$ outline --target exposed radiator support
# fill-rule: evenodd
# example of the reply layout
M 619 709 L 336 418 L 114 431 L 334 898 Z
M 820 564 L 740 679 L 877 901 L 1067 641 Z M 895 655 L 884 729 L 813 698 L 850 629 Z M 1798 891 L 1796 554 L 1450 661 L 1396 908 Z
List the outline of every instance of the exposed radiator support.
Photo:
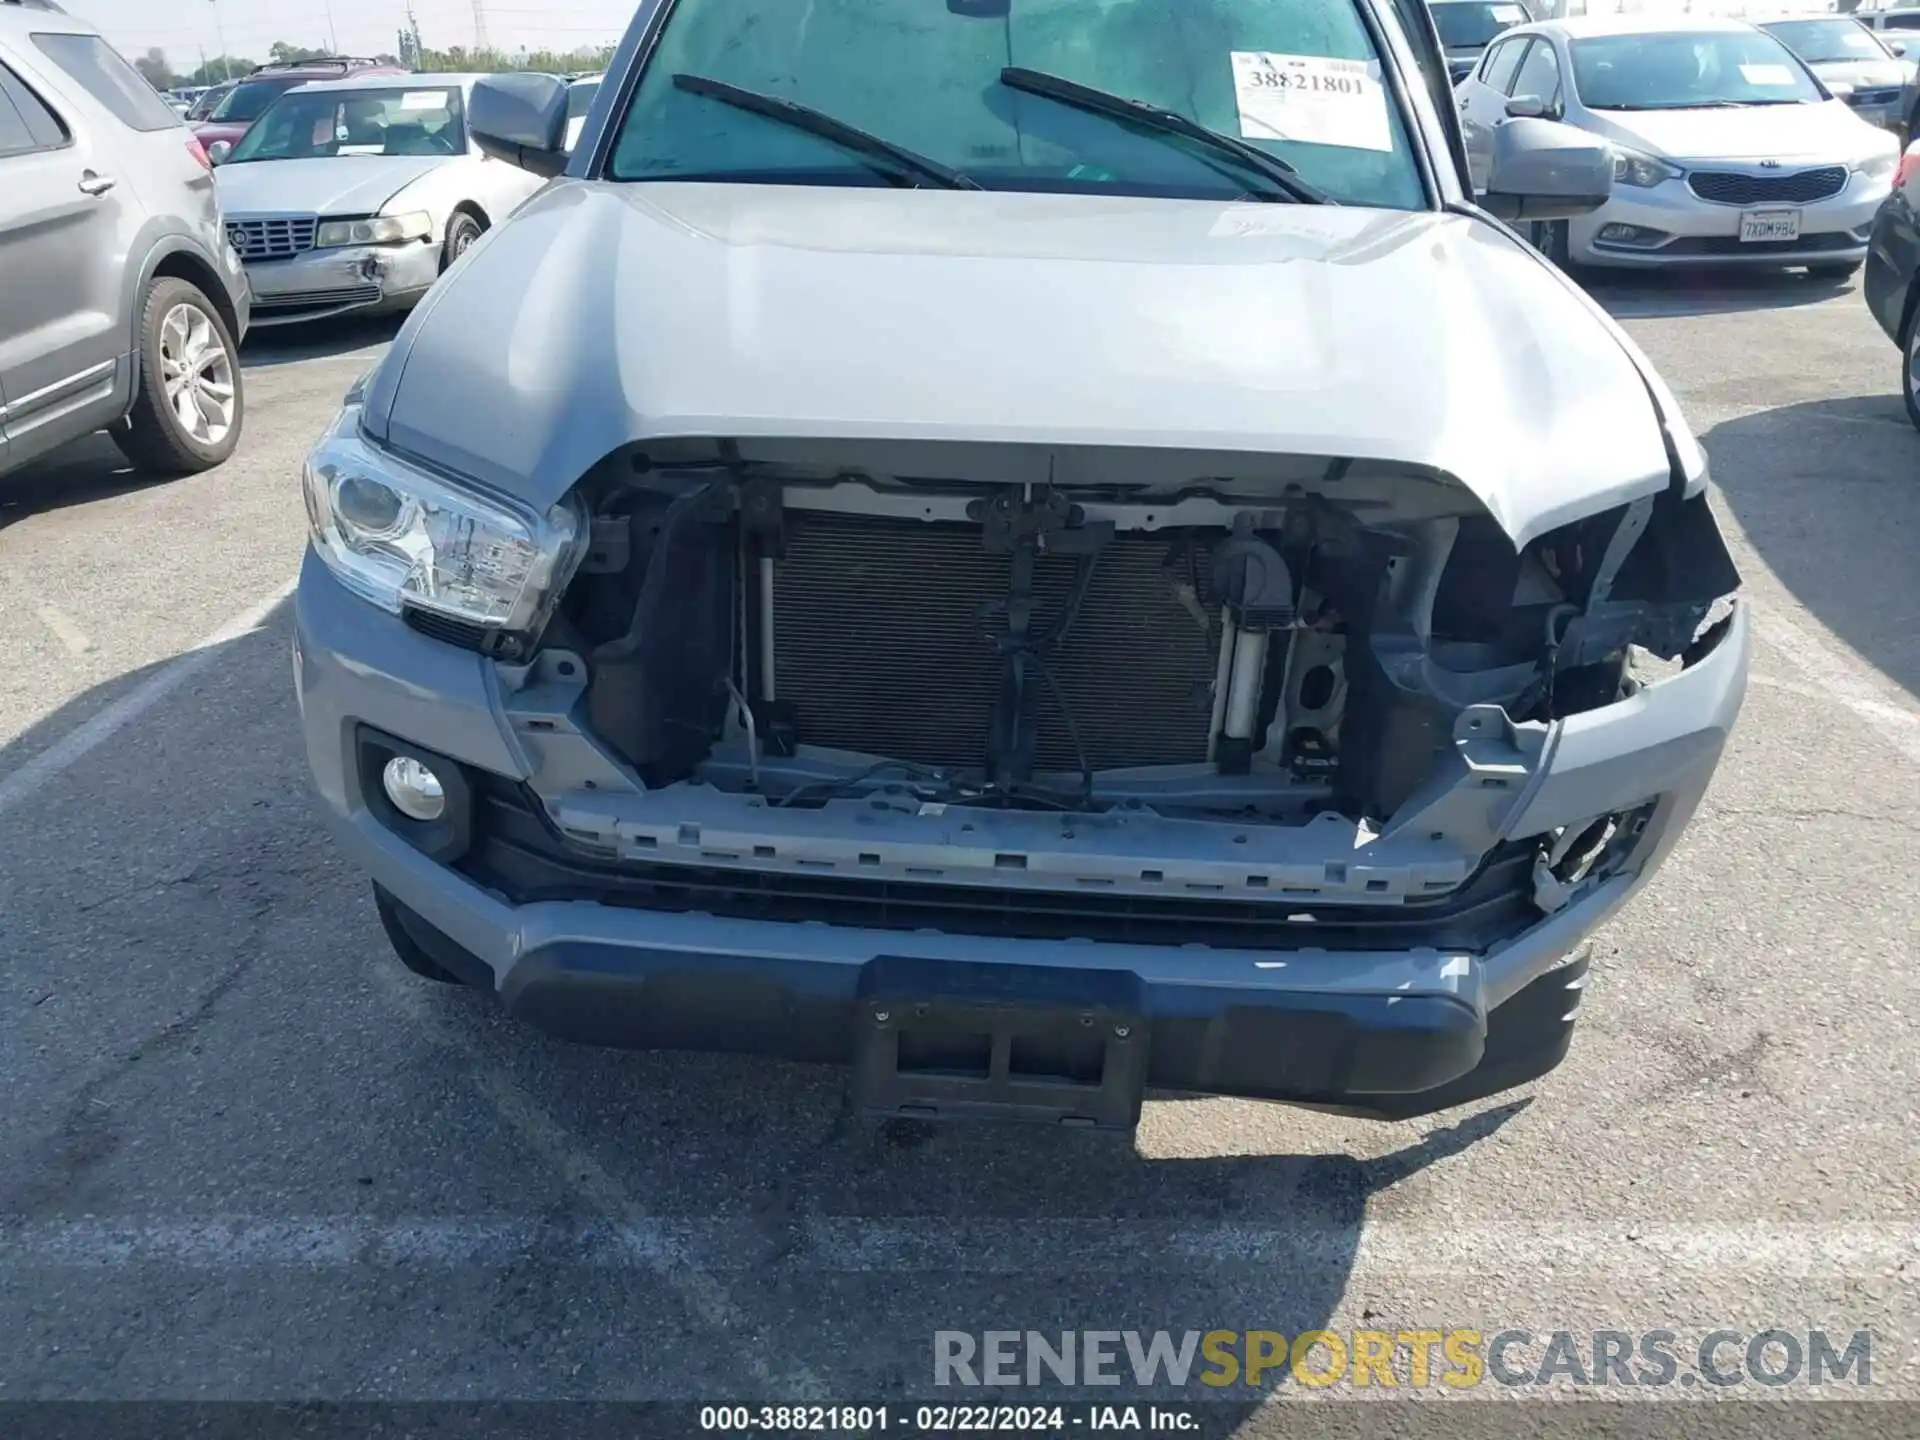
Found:
M 1281 554 L 1253 531 L 1250 516 L 1237 517 L 1233 534 L 1214 549 L 1213 582 L 1229 620 L 1237 624 L 1223 730 L 1211 739 L 1216 764 L 1222 773 L 1247 774 L 1256 747 L 1251 739 L 1257 723 L 1271 634 L 1278 632 L 1285 642 L 1296 619 L 1294 586 L 1290 571 Z
M 775 601 L 775 563 L 773 557 L 763 556 L 758 560 L 760 689 L 762 700 L 770 703 L 776 700 Z
M 1267 656 L 1269 637 L 1267 631 L 1242 630 L 1237 635 L 1233 651 L 1230 693 L 1224 727 L 1227 739 L 1244 741 L 1250 739 L 1256 722 Z
M 1232 614 L 1222 611 L 1222 630 L 1208 731 L 1207 758 L 1210 763 L 1217 759 L 1218 743 L 1227 706 L 1232 675 L 1237 630 Z

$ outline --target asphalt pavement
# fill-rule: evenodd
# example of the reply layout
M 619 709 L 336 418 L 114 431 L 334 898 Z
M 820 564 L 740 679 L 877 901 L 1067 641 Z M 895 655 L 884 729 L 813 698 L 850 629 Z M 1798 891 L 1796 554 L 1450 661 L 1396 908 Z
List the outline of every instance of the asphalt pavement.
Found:
M 1381 1126 L 1230 1100 L 1154 1100 L 1134 1140 L 1013 1128 L 877 1126 L 845 1113 L 839 1073 L 742 1059 L 570 1049 L 503 1018 L 483 996 L 417 982 L 388 955 L 365 886 L 315 826 L 295 727 L 285 599 L 305 538 L 298 458 L 394 327 L 336 326 L 292 344 L 262 333 L 247 348 L 248 434 L 227 467 L 177 484 L 139 484 L 101 439 L 0 486 L 0 1069 L 0 1398 L 955 1399 L 932 1386 L 935 1331 L 1428 1329 L 1872 1332 L 1872 1394 L 1920 1398 L 1914 961 L 1920 958 L 1920 579 L 1920 445 L 1896 393 L 1898 359 L 1853 288 L 1782 276 L 1600 286 L 1601 296 L 1662 370 L 1710 452 L 1722 516 L 1757 612 L 1757 655 L 1745 713 L 1709 798 L 1657 883 L 1599 936 L 1584 1018 L 1565 1066 L 1517 1095 L 1423 1122 Z M 1907 1434 L 1902 1410 L 1871 1420 Z

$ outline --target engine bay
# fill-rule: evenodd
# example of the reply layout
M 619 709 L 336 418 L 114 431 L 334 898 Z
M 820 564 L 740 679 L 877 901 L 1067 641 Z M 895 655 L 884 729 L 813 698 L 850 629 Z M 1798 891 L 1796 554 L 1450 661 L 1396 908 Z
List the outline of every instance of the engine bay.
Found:
M 1121 810 L 1299 825 L 1329 814 L 1379 827 L 1417 798 L 1468 709 L 1491 706 L 1510 724 L 1550 720 L 1630 693 L 1629 650 L 1682 659 L 1716 598 L 1738 583 L 1702 500 L 1663 495 L 1560 528 L 1517 549 L 1468 492 L 1441 476 L 1376 472 L 1348 461 L 1291 461 L 1288 475 L 1195 477 L 1168 484 L 923 479 L 810 460 L 748 460 L 723 442 L 709 455 L 621 456 L 594 479 L 591 543 L 544 643 L 582 658 L 587 724 L 650 792 L 691 783 L 797 812 L 882 793 L 922 806 L 1086 814 Z

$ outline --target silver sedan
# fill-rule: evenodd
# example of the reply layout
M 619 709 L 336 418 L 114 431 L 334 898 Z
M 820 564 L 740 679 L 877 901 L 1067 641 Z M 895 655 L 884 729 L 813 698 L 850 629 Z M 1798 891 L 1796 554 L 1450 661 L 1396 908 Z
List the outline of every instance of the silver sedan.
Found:
M 1862 120 L 1775 37 L 1741 21 L 1694 16 L 1660 19 L 1637 15 L 1550 21 L 1519 27 L 1502 36 L 1455 92 L 1476 185 L 1483 185 L 1495 130 L 1514 116 L 1549 116 L 1606 138 L 1615 151 L 1615 182 L 1610 201 L 1591 214 L 1541 226 L 1537 238 L 1560 263 L 1646 267 L 1741 264 L 1805 266 L 1824 273 L 1851 274 L 1864 261 L 1872 219 L 1888 192 L 1900 149 L 1895 136 Z

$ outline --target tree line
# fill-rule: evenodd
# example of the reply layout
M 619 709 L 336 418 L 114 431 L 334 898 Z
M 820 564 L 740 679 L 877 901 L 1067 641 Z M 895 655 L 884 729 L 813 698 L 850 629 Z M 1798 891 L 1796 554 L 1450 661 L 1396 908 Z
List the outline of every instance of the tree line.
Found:
M 456 46 L 443 50 L 423 48 L 411 69 L 426 73 L 491 72 L 526 70 L 559 73 L 593 72 L 605 68 L 614 47 L 584 47 L 566 51 L 510 52 L 496 49 L 474 50 Z M 211 85 L 252 72 L 261 61 L 241 56 L 214 57 L 192 71 L 175 71 L 165 51 L 155 46 L 132 60 L 137 70 L 158 90 Z M 281 41 L 268 48 L 267 61 L 285 64 L 327 56 L 327 50 L 300 46 Z M 397 66 L 403 61 L 389 51 L 372 58 Z

